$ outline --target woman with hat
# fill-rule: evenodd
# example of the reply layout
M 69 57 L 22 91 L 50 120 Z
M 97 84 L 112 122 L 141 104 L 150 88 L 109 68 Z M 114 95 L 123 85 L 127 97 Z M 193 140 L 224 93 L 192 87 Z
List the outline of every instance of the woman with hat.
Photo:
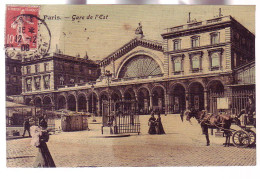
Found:
M 156 123 L 156 118 L 154 116 L 154 111 L 153 113 L 152 111 L 151 116 L 148 123 L 149 127 L 148 133 L 151 134 L 156 134 L 156 127 L 155 129 Z

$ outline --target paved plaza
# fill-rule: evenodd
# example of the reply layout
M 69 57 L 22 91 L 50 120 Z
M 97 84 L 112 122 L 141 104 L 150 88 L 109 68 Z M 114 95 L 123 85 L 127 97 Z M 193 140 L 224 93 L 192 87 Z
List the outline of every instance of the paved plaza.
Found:
M 206 146 L 205 136 L 202 133 L 199 125 L 194 119 L 191 124 L 185 121 L 181 121 L 179 115 L 162 116 L 162 122 L 167 135 L 148 135 L 148 120 L 149 116 L 140 116 L 141 126 L 141 135 L 133 134 L 128 137 L 105 138 L 101 137 L 101 124 L 89 124 L 90 131 L 62 132 L 57 134 L 51 135 L 48 144 L 47 144 L 57 167 L 113 167 L 117 166 L 130 167 L 144 167 L 167 166 L 249 166 L 256 165 L 256 148 L 238 148 L 233 146 L 229 147 L 222 146 L 226 138 L 216 137 L 210 134 L 211 146 Z M 35 147 L 30 146 L 30 138 L 21 138 L 19 139 L 7 140 L 7 167 L 32 167 L 37 151 Z M 97 118 L 99 123 L 101 118 Z

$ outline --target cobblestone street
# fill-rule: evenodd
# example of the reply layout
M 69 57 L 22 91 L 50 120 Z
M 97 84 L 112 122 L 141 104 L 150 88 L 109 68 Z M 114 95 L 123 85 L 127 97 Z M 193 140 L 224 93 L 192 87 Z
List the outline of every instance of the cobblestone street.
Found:
M 185 121 L 182 123 L 178 115 L 169 115 L 167 116 L 162 116 L 162 122 L 167 135 L 147 135 L 148 127 L 147 123 L 149 116 L 140 116 L 141 126 L 141 135 L 133 134 L 128 137 L 106 138 L 101 138 L 101 124 L 89 124 L 90 131 L 67 132 L 51 135 L 47 144 L 57 167 L 101 167 L 128 166 L 132 167 L 137 166 L 143 167 L 156 166 L 245 166 L 249 166 L 256 165 L 256 148 L 238 148 L 233 146 L 229 147 L 222 146 L 226 138 L 220 138 L 210 134 L 211 146 L 206 146 L 205 136 L 201 134 L 201 129 L 195 120 L 192 120 L 192 125 Z M 31 167 L 38 149 L 30 146 L 30 138 L 7 140 L 7 167 Z M 98 118 L 99 123 L 102 119 Z

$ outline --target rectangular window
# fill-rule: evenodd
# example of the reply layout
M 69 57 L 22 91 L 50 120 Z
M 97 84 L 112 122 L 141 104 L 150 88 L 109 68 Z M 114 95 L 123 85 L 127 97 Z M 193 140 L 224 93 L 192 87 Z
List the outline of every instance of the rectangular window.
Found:
M 44 70 L 45 72 L 49 70 L 49 64 L 48 63 L 44 63 Z
M 26 69 L 27 74 L 30 74 L 31 72 L 31 67 L 29 66 L 27 66 Z
M 36 90 L 40 90 L 40 79 L 41 81 L 40 77 L 35 77 L 35 88 Z
M 192 37 L 191 40 L 191 44 L 192 48 L 200 46 L 199 45 L 199 37 Z
M 6 72 L 9 73 L 9 66 L 6 66 Z
M 13 82 L 16 83 L 18 82 L 16 81 L 18 81 L 16 76 L 13 77 Z
M 173 63 L 175 64 L 175 72 L 180 72 L 181 70 L 181 64 L 182 63 L 178 62 Z
M 180 50 L 181 49 L 180 44 L 181 46 L 180 40 L 174 40 L 173 43 L 174 50 Z
M 35 73 L 38 73 L 39 71 L 39 65 L 37 63 L 35 66 Z
M 16 73 L 17 71 L 17 67 L 15 65 L 13 68 L 13 72 Z
M 31 79 L 29 78 L 30 79 L 26 79 L 26 85 L 27 91 L 32 91 L 31 84 Z
M 215 44 L 219 43 L 219 33 L 212 33 L 211 36 L 211 43 L 212 45 Z
M 44 76 L 44 87 L 45 89 L 49 89 L 50 87 L 50 79 L 49 74 L 48 76 Z
M 200 65 L 199 58 L 193 58 L 192 63 L 192 68 L 195 69 L 199 69 L 200 67 Z
M 80 72 L 84 72 L 83 66 L 79 66 L 79 68 Z

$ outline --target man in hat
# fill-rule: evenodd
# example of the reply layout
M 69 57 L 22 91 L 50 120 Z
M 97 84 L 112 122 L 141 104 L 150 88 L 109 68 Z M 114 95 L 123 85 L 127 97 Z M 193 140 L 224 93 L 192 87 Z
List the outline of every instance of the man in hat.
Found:
M 248 100 L 248 104 L 247 102 L 245 109 L 242 110 L 237 117 L 238 119 L 242 114 L 246 114 L 244 118 L 244 120 L 245 126 L 249 121 L 251 124 L 254 123 L 255 107 L 255 103 L 254 96 L 252 95 L 250 95 Z

